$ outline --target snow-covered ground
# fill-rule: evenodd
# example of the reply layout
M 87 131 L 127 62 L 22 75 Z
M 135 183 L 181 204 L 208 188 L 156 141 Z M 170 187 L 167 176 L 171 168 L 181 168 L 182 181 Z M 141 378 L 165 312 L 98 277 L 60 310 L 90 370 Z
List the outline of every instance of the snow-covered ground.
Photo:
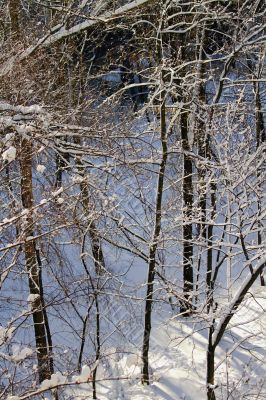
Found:
M 140 383 L 141 362 L 140 353 L 128 348 L 128 353 L 122 356 L 118 356 L 115 348 L 111 349 L 108 359 L 108 365 L 99 365 L 97 375 L 98 380 L 97 391 L 99 399 L 104 400 L 180 400 L 196 400 L 207 399 L 205 390 L 207 333 L 208 315 L 205 321 L 200 317 L 198 321 L 194 318 L 188 319 L 172 316 L 166 319 L 161 318 L 154 316 L 150 360 L 152 382 L 150 386 L 143 387 Z M 256 301 L 251 294 L 231 321 L 231 325 L 216 352 L 216 368 L 215 375 L 217 387 L 216 392 L 217 399 L 257 399 L 261 400 L 266 397 L 266 298 L 265 288 L 257 288 L 256 293 Z M 79 400 L 92 398 L 92 390 L 91 383 L 67 387 L 64 391 L 64 397 Z

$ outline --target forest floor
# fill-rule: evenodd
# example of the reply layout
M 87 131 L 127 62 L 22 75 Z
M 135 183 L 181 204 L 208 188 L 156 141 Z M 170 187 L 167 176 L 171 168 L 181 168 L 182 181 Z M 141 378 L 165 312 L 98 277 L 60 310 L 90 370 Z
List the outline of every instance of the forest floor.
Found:
M 112 361 L 105 367 L 99 366 L 97 376 L 99 380 L 109 377 L 119 377 L 124 379 L 104 380 L 96 385 L 99 400 L 206 400 L 206 356 L 208 315 L 197 318 L 182 318 L 169 315 L 167 319 L 158 316 L 154 316 L 150 355 L 151 375 L 151 385 L 144 387 L 140 384 L 141 361 L 139 352 L 129 349 L 127 354 Z M 256 301 L 251 294 L 231 320 L 230 328 L 226 333 L 216 351 L 216 366 L 215 377 L 217 386 L 216 393 L 217 399 L 250 399 L 256 399 L 261 400 L 266 398 L 266 288 L 256 288 Z M 91 384 L 83 384 L 67 391 L 71 399 L 81 400 L 91 398 L 92 391 Z

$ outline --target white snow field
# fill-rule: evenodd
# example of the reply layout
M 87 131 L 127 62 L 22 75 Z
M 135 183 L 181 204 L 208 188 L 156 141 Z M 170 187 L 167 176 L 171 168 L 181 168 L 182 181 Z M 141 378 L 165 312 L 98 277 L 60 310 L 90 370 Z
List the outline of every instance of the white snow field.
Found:
M 150 386 L 143 387 L 140 383 L 141 362 L 140 353 L 129 348 L 128 353 L 121 357 L 115 354 L 117 349 L 110 349 L 108 366 L 99 365 L 97 375 L 99 381 L 97 385 L 97 394 L 99 399 L 104 400 L 202 400 L 206 399 L 206 356 L 208 315 L 204 322 L 202 313 L 198 319 L 190 318 L 170 317 L 167 322 L 160 317 L 154 316 L 150 356 L 152 382 Z M 256 301 L 251 293 L 231 321 L 230 326 L 216 351 L 216 369 L 215 373 L 216 399 L 256 399 L 263 400 L 266 396 L 266 297 L 265 288 L 256 288 Z M 92 398 L 92 383 L 87 383 L 68 387 L 64 391 L 64 398 L 80 400 Z M 78 381 L 78 377 L 74 377 L 74 381 Z

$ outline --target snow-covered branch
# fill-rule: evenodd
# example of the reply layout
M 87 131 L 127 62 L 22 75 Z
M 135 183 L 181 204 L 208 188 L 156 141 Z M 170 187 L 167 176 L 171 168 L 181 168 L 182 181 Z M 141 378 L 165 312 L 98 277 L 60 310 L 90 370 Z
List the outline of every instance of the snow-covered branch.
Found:
M 258 261 L 256 266 L 255 266 L 252 274 L 248 274 L 244 281 L 234 296 L 231 302 L 228 306 L 227 310 L 224 310 L 224 315 L 220 319 L 218 324 L 213 334 L 212 341 L 214 349 L 218 345 L 223 336 L 226 329 L 230 321 L 237 310 L 239 306 L 240 306 L 249 290 L 257 279 L 261 272 L 265 266 L 266 260 L 266 255 Z
M 19 63 L 35 53 L 39 48 L 44 47 L 48 47 L 56 43 L 61 40 L 77 34 L 81 33 L 98 24 L 102 23 L 106 24 L 112 21 L 117 18 L 120 18 L 124 15 L 130 12 L 133 12 L 143 6 L 152 2 L 154 0 L 133 0 L 133 1 L 111 12 L 109 11 L 97 17 L 88 18 L 88 20 L 77 24 L 70 28 L 67 28 L 65 25 L 61 26 L 57 26 L 51 29 L 51 33 L 46 35 L 38 40 L 37 43 L 29 47 L 23 51 L 19 54 L 10 58 L 2 67 L 0 73 L 0 77 L 3 77 L 9 73 Z

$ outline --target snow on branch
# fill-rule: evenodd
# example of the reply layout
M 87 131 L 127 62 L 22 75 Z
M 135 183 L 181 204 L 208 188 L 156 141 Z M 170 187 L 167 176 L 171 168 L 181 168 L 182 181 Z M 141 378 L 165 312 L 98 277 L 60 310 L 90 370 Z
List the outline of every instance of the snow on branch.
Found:
M 253 284 L 254 283 L 265 266 L 266 260 L 266 255 L 260 259 L 257 265 L 254 269 L 252 274 L 248 274 L 248 275 L 236 293 L 234 297 L 228 307 L 228 309 L 220 320 L 216 328 L 212 340 L 214 349 L 219 343 L 228 325 L 234 314 L 244 299 L 245 296 Z
M 146 4 L 152 0 L 135 0 L 127 4 L 120 7 L 113 12 L 109 11 L 96 18 L 97 17 L 93 17 L 93 19 L 89 19 L 72 27 L 68 29 L 64 26 L 58 31 L 52 35 L 47 38 L 43 43 L 46 46 L 54 43 L 62 39 L 81 32 L 100 22 L 107 23 L 111 21 L 112 19 L 120 17 L 124 14 Z
M 72 27 L 68 29 L 64 26 L 57 26 L 51 29 L 51 34 L 46 35 L 40 39 L 38 41 L 36 44 L 29 47 L 16 56 L 10 57 L 8 61 L 2 66 L 0 73 L 0 77 L 3 77 L 12 71 L 12 70 L 16 64 L 22 61 L 34 53 L 38 48 L 43 47 L 49 46 L 63 39 L 82 32 L 99 23 L 107 23 L 114 19 L 122 16 L 130 11 L 132 11 L 152 1 L 153 0 L 133 0 L 133 1 L 125 5 L 118 8 L 112 12 L 109 11 L 97 17 L 90 18 L 88 15 L 88 20 L 77 24 Z
M 0 111 L 10 111 L 23 114 L 25 115 L 30 114 L 38 114 L 43 113 L 43 111 L 42 107 L 38 105 L 24 106 L 20 105 L 16 106 L 12 105 L 9 103 L 4 102 L 0 102 Z

